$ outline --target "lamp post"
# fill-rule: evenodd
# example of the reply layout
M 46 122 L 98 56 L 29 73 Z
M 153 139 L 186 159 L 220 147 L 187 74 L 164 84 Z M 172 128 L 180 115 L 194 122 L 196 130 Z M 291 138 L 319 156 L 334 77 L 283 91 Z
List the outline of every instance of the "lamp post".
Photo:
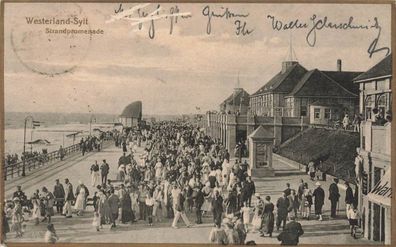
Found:
M 92 114 L 90 118 L 89 132 L 89 136 L 91 136 L 92 125 L 92 121 L 94 118 L 96 123 L 96 117 Z
M 23 150 L 23 163 L 22 172 L 22 176 L 23 176 L 27 175 L 25 173 L 25 164 L 26 158 L 25 154 L 26 150 L 26 127 L 28 119 L 31 119 L 33 123 L 33 121 L 34 121 L 32 116 L 28 115 L 30 116 L 25 117 L 24 122 L 24 133 Z

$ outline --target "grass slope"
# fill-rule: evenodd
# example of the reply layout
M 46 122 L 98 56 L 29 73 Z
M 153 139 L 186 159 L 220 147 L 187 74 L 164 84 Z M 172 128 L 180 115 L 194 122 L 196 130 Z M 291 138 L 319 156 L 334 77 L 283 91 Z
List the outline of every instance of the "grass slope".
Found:
M 312 160 L 316 162 L 323 160 L 323 166 L 322 170 L 327 171 L 328 174 L 353 182 L 355 176 L 354 169 L 354 161 L 356 152 L 356 148 L 360 145 L 359 133 L 343 131 L 344 130 L 331 130 L 319 128 L 312 128 L 307 130 L 304 134 L 282 147 L 277 153 L 283 156 L 300 163 L 306 165 Z

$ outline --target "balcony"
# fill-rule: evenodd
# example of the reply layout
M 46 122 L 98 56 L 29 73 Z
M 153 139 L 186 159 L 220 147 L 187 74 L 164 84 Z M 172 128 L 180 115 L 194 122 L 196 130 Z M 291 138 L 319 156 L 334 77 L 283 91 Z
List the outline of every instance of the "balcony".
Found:
M 361 147 L 367 151 L 379 154 L 387 155 L 391 155 L 391 126 L 383 126 L 375 125 L 370 121 L 364 121 L 361 125 Z

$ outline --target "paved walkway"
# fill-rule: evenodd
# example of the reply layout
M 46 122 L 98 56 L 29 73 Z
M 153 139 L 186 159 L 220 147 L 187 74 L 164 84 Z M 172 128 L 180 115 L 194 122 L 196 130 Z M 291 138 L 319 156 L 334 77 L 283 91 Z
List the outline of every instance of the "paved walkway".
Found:
M 53 222 L 60 238 L 58 242 L 123 243 L 209 243 L 208 237 L 212 226 L 212 220 L 210 216 L 204 218 L 204 224 L 195 226 L 191 228 L 185 228 L 183 223 L 179 220 L 179 229 L 170 228 L 171 220 L 167 219 L 160 223 L 155 222 L 151 228 L 143 221 L 129 225 L 120 224 L 114 231 L 107 228 L 97 232 L 92 225 L 93 209 L 91 206 L 82 217 L 73 216 L 70 220 L 60 216 L 53 217 Z M 30 196 L 36 189 L 46 186 L 52 191 L 55 178 L 61 179 L 68 178 L 75 187 L 80 179 L 90 186 L 90 179 L 89 170 L 92 163 L 96 160 L 100 163 L 101 159 L 106 159 L 110 166 L 109 178 L 115 178 L 118 160 L 121 154 L 121 150 L 112 146 L 100 152 L 93 152 L 83 157 L 79 156 L 59 163 L 48 169 L 44 169 L 36 175 L 13 181 L 7 181 L 5 189 L 7 195 L 13 192 L 16 184 L 21 183 L 24 191 Z M 323 243 L 330 244 L 354 244 L 361 245 L 374 243 L 363 239 L 355 240 L 349 234 L 349 229 L 345 215 L 345 206 L 343 202 L 345 195 L 344 190 L 340 190 L 341 194 L 340 212 L 340 218 L 335 220 L 328 220 L 330 201 L 326 200 L 324 208 L 324 221 L 320 222 L 315 220 L 301 220 L 305 233 L 299 241 L 303 244 Z M 308 182 L 310 188 L 314 188 L 314 182 L 310 181 L 308 176 L 292 165 L 274 158 L 275 177 L 253 178 L 256 184 L 257 192 L 263 196 L 270 195 L 274 204 L 285 188 L 285 184 L 289 182 L 292 188 L 297 188 L 300 179 L 302 178 Z M 8 235 L 8 242 L 42 242 L 46 227 L 44 223 L 34 226 L 31 222 L 27 222 L 26 231 L 22 239 L 15 239 L 13 233 Z M 272 238 L 261 238 L 258 233 L 248 233 L 247 240 L 253 240 L 257 243 L 268 244 L 280 244 L 276 239 L 277 231 Z M 330 181 L 321 182 L 327 195 Z M 195 218 L 190 212 L 188 216 L 192 223 Z M 90 191 L 94 189 L 89 186 Z

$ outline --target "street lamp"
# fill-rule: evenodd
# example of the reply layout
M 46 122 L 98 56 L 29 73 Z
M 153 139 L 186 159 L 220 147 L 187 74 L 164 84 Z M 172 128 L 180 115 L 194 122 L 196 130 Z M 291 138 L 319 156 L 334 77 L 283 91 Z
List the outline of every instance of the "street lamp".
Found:
M 25 167 L 26 155 L 25 157 L 26 151 L 26 128 L 27 122 L 30 118 L 32 122 L 34 125 L 34 121 L 33 117 L 29 115 L 30 116 L 25 117 L 24 122 L 24 133 L 23 150 L 23 163 L 22 172 L 22 176 L 23 176 L 27 175 L 25 173 Z

